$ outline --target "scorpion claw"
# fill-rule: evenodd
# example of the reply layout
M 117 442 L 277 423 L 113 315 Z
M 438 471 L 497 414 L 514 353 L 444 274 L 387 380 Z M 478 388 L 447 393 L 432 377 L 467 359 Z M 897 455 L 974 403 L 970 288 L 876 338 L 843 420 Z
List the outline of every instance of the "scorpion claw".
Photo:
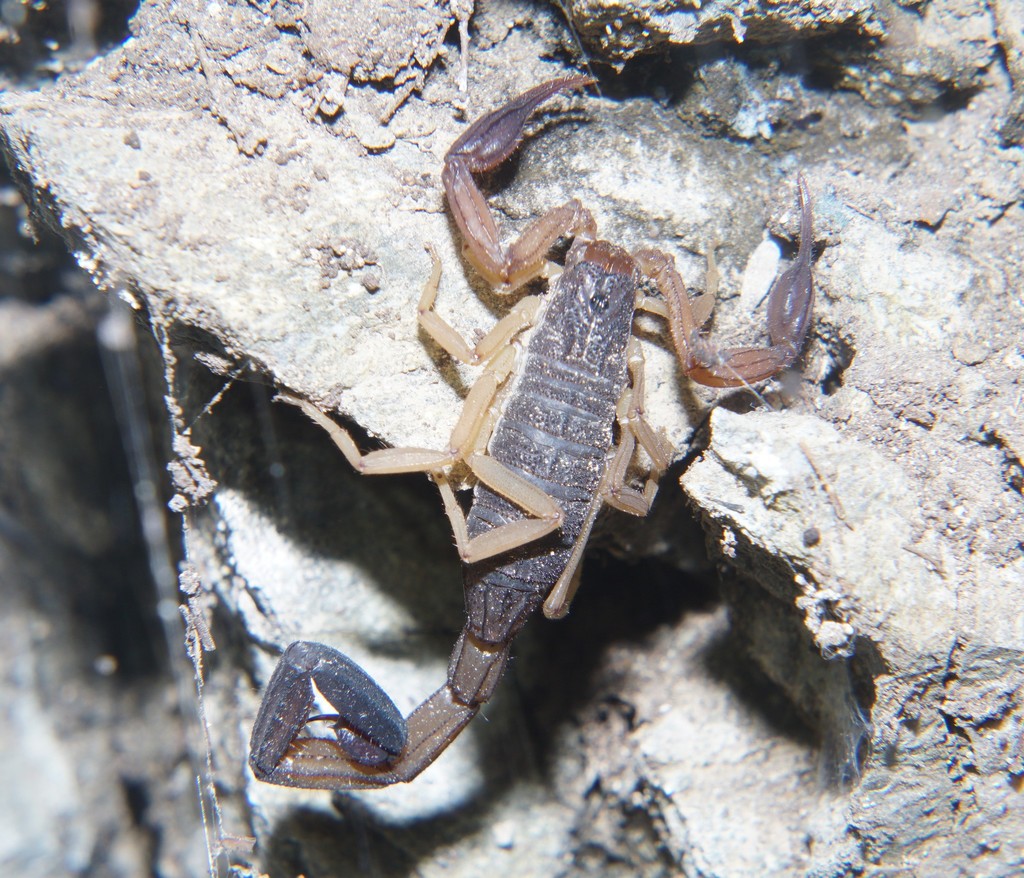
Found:
M 786 346 L 792 353 L 785 365 L 794 360 L 806 336 L 808 320 L 813 306 L 814 294 L 811 264 L 813 233 L 810 196 L 805 178 L 802 173 L 797 175 L 797 193 L 800 212 L 800 225 L 798 253 L 792 265 L 776 279 L 771 288 L 768 299 L 768 322 L 770 338 L 773 346 Z
M 304 726 L 313 720 L 332 720 L 338 744 L 353 763 L 366 768 L 384 767 L 397 758 L 405 747 L 408 735 L 405 720 L 389 697 L 361 668 L 340 652 L 324 645 L 311 642 L 295 642 L 284 653 L 270 681 L 254 725 L 250 743 L 250 764 L 257 777 L 272 781 L 279 772 L 279 767 Z M 339 713 L 329 716 L 310 717 L 314 697 L 313 684 Z
M 559 92 L 580 88 L 595 81 L 587 76 L 575 75 L 551 80 L 528 90 L 510 102 L 478 119 L 455 142 L 448 151 L 446 159 L 450 161 L 457 156 L 465 162 L 470 172 L 477 173 L 493 169 L 511 155 L 523 136 L 523 128 L 528 117 L 540 104 Z
M 464 238 L 464 254 L 486 280 L 501 292 L 509 292 L 545 272 L 547 253 L 560 237 L 568 235 L 594 236 L 596 226 L 590 214 L 575 198 L 537 218 L 506 248 L 502 246 L 498 228 L 484 197 L 473 179 L 473 174 L 493 169 L 510 156 L 522 139 L 527 118 L 542 103 L 559 92 L 580 88 L 593 81 L 589 76 L 575 75 L 556 79 L 540 84 L 476 121 L 455 142 L 445 155 L 442 180 L 453 217 Z
M 797 192 L 800 211 L 799 248 L 793 264 L 774 281 L 768 295 L 768 323 L 770 346 L 720 349 L 700 331 L 704 315 L 697 315 L 671 257 L 656 250 L 643 250 L 635 254 L 642 272 L 653 280 L 666 300 L 671 338 L 684 372 L 699 383 L 716 387 L 732 387 L 746 385 L 770 378 L 796 360 L 805 341 L 814 299 L 814 289 L 811 263 L 813 236 L 811 197 L 803 174 L 797 176 Z

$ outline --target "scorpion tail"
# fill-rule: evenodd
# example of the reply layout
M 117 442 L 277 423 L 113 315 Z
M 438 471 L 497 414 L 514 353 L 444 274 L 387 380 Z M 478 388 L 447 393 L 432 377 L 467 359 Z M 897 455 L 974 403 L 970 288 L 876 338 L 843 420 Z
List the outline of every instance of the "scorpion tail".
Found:
M 379 787 L 412 780 L 438 757 L 478 712 L 480 704 L 489 699 L 503 672 L 508 654 L 508 645 L 486 645 L 464 631 L 455 648 L 449 671 L 449 681 L 404 719 L 388 695 L 369 675 L 343 654 L 325 645 L 309 642 L 294 642 L 282 657 L 268 685 L 251 736 L 249 761 L 255 775 L 265 782 L 304 788 L 337 790 Z M 301 736 L 303 729 L 312 722 L 328 722 L 333 727 L 334 737 Z M 338 713 L 311 716 L 315 697 L 314 686 Z

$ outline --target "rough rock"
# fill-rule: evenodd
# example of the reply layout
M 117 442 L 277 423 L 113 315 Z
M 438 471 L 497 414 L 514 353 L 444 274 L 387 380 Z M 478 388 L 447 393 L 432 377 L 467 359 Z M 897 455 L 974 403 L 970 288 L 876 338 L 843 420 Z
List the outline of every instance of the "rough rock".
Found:
M 438 685 L 461 613 L 456 555 L 434 491 L 425 479 L 360 479 L 319 430 L 270 398 L 282 387 L 353 423 L 361 444 L 438 446 L 475 374 L 453 364 L 416 329 L 415 307 L 434 243 L 444 264 L 438 310 L 468 337 L 491 325 L 508 303 L 478 287 L 447 216 L 439 178 L 444 151 L 475 115 L 547 77 L 562 74 L 573 40 L 556 9 L 491 0 L 473 10 L 465 92 L 454 26 L 468 4 L 384 4 L 375 30 L 317 4 L 199 4 L 154 0 L 142 5 L 125 44 L 41 90 L 11 89 L 0 95 L 0 145 L 38 222 L 56 228 L 97 283 L 130 303 L 154 334 L 170 418 L 174 503 L 184 522 L 187 637 L 200 680 L 213 788 L 220 804 L 213 855 L 274 873 L 478 874 L 482 870 L 541 875 L 881 875 L 901 867 L 929 875 L 1011 875 L 1021 871 L 1021 609 L 1024 443 L 1021 427 L 1021 150 L 1004 146 L 1015 81 L 997 66 L 995 9 L 964 2 L 919 7 L 831 3 L 817 22 L 805 3 L 756 11 L 749 5 L 674 8 L 660 32 L 718 44 L 710 55 L 641 62 L 643 22 L 601 38 L 610 4 L 573 4 L 576 27 L 626 74 L 599 76 L 603 94 L 560 98 L 539 113 L 513 165 L 490 181 L 491 202 L 510 233 L 553 204 L 579 196 L 610 240 L 671 251 L 692 288 L 702 288 L 707 250 L 714 249 L 723 280 L 712 331 L 730 344 L 759 339 L 760 301 L 774 271 L 794 253 L 794 174 L 804 172 L 815 202 L 816 319 L 800 370 L 753 392 L 697 389 L 678 373 L 653 318 L 640 323 L 648 365 L 649 416 L 679 449 L 684 486 L 709 554 L 694 551 L 695 525 L 670 477 L 650 521 L 603 520 L 572 618 L 527 629 L 499 695 L 444 758 L 407 788 L 335 798 L 260 785 L 245 768 L 248 730 L 277 653 L 293 638 L 325 639 L 362 661 L 406 710 Z M 34 692 L 21 711 L 58 746 L 75 737 Z M 88 507 L 48 515 L 83 542 L 102 541 Z M 2 367 L 31 356 L 31 337 L 14 333 Z M 60 330 L 63 314 L 6 310 Z M 81 743 L 53 771 L 89 752 Z
M 882 32 L 879 4 L 866 0 L 830 0 L 826 2 L 799 2 L 780 4 L 763 4 L 746 0 L 732 0 L 707 4 L 694 0 L 673 0 L 669 2 L 624 2 L 620 0 L 571 0 L 566 5 L 567 14 L 583 39 L 600 55 L 614 61 L 627 61 L 640 54 L 676 46 L 704 45 L 723 42 L 741 44 L 747 41 L 777 44 L 809 32 L 820 37 L 843 29 L 857 31 L 866 36 L 880 36 Z

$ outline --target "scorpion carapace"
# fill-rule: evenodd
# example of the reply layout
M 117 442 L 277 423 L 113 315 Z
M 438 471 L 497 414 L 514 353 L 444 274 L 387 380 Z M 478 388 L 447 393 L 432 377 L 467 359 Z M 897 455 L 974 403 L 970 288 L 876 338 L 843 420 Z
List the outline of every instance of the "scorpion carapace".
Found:
M 476 346 L 471 346 L 432 309 L 442 271 L 432 250 L 433 270 L 419 303 L 419 325 L 454 358 L 486 367 L 471 389 L 445 449 L 393 448 L 362 454 L 345 430 L 308 401 L 282 395 L 324 427 L 356 470 L 368 474 L 426 471 L 438 484 L 463 562 L 467 619 L 452 654 L 446 682 L 405 720 L 383 689 L 345 655 L 326 645 L 298 641 L 288 648 L 269 683 L 252 732 L 250 763 L 257 778 L 277 784 L 335 790 L 384 786 L 413 779 L 438 756 L 490 698 L 503 673 L 513 638 L 539 607 L 552 619 L 565 615 L 574 595 L 582 549 L 602 505 L 645 516 L 674 450 L 643 416 L 644 360 L 631 326 L 637 308 L 665 317 L 683 370 L 702 383 L 728 387 L 767 378 L 796 359 L 807 329 L 813 297 L 811 274 L 811 203 L 804 180 L 798 177 L 802 240 L 793 266 L 779 277 L 769 295 L 769 347 L 718 350 L 699 332 L 708 315 L 707 296 L 691 301 L 670 257 L 654 249 L 631 253 L 598 239 L 592 214 L 574 199 L 540 217 L 506 248 L 501 245 L 497 225 L 472 175 L 495 167 L 516 149 L 531 111 L 554 94 L 587 85 L 588 77 L 571 76 L 541 84 L 472 124 L 447 153 L 442 176 L 448 202 L 471 263 L 498 291 L 509 292 L 540 276 L 555 277 L 547 295 L 523 297 Z M 456 469 L 475 479 L 472 507 L 465 516 L 451 487 Z M 650 465 L 642 490 L 626 481 L 639 444 Z M 562 237 L 574 237 L 561 274 L 547 262 L 550 249 Z M 314 686 L 337 713 L 313 716 Z M 316 722 L 333 726 L 332 737 L 303 733 Z M 644 277 L 654 282 L 662 297 L 646 296 L 642 290 Z M 511 342 L 531 328 L 521 354 Z

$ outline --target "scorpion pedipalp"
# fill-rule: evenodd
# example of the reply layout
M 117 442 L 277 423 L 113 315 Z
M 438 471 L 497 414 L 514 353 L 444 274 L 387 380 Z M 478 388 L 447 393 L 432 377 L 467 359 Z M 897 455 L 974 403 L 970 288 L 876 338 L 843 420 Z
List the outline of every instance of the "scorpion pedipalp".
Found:
M 592 78 L 580 74 L 547 81 L 530 89 L 493 111 L 479 118 L 452 144 L 446 155 L 446 163 L 451 164 L 457 161 L 464 163 L 470 172 L 477 173 L 493 169 L 508 158 L 522 139 L 526 120 L 538 106 L 559 92 L 578 89 L 594 82 Z
M 793 363 L 799 355 L 805 340 L 814 298 L 814 290 L 811 263 L 813 233 L 810 194 L 801 173 L 797 178 L 797 192 L 800 211 L 800 242 L 794 263 L 774 280 L 768 295 L 768 324 L 770 345 L 761 347 L 738 347 L 721 349 L 700 331 L 704 316 L 698 317 L 691 299 L 670 255 L 655 249 L 640 250 L 634 255 L 641 272 L 655 282 L 664 300 L 671 340 L 684 373 L 692 379 L 707 386 L 720 387 L 743 386 L 770 378 Z
M 553 80 L 537 86 L 477 120 L 455 142 L 446 154 L 442 179 L 451 213 L 464 239 L 464 253 L 480 274 L 500 292 L 511 292 L 530 280 L 543 274 L 547 267 L 546 256 L 558 239 L 564 236 L 594 237 L 597 225 L 590 213 L 576 198 L 550 210 L 532 222 L 521 235 L 506 248 L 502 246 L 498 229 L 489 207 L 472 175 L 492 169 L 510 156 L 523 138 L 523 128 L 528 117 L 541 103 L 559 92 L 581 88 L 593 81 L 589 77 L 577 75 Z

